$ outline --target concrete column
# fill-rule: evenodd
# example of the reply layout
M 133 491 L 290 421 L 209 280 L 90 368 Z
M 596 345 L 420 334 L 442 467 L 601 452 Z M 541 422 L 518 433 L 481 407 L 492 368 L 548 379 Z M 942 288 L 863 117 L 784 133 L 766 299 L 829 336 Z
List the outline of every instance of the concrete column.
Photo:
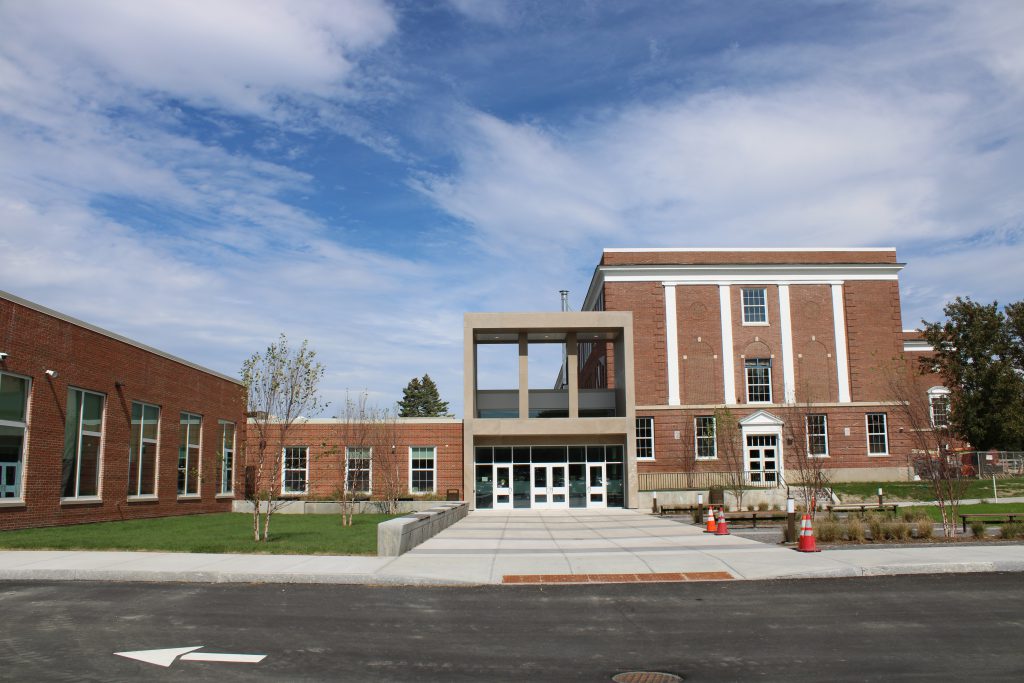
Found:
M 730 285 L 719 285 L 722 341 L 722 346 L 724 401 L 727 405 L 736 404 L 733 338 Z
M 676 300 L 676 286 L 672 284 L 665 284 L 664 289 L 665 309 L 666 347 L 666 357 L 668 396 L 668 405 L 680 405 L 680 384 L 677 313 Z
M 795 403 L 796 399 L 794 351 L 793 341 L 790 296 L 789 285 L 783 284 L 778 287 L 779 297 L 783 371 L 784 399 L 786 403 Z
M 526 332 L 519 332 L 519 385 L 518 389 L 519 407 L 519 419 L 527 419 L 529 416 L 529 394 L 528 371 L 528 338 Z
M 850 383 L 847 347 L 847 335 L 842 284 L 831 284 L 833 310 L 834 334 L 836 349 L 836 361 L 837 381 L 839 402 L 847 403 L 851 401 Z
M 578 418 L 579 416 L 578 353 L 578 345 L 576 331 L 566 333 L 566 357 L 565 370 L 568 389 L 568 397 L 569 401 L 568 412 L 569 418 Z

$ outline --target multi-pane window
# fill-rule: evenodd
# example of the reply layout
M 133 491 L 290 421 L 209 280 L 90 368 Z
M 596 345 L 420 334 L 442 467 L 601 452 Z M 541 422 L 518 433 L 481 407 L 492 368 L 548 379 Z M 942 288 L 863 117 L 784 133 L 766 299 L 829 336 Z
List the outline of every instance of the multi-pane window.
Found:
M 105 397 L 101 394 L 73 388 L 68 391 L 62 473 L 62 483 L 61 494 L 63 498 L 93 497 L 99 495 L 99 480 L 104 402 Z
M 156 406 L 133 401 L 129 460 L 128 496 L 155 495 L 156 491 L 158 441 L 158 430 L 160 409 Z
M 742 302 L 743 323 L 767 323 L 766 289 L 762 288 L 742 288 L 741 292 Z
M 284 448 L 282 464 L 283 469 L 282 476 L 282 492 L 286 494 L 302 494 L 307 492 L 308 484 L 308 446 L 292 446 Z
M 27 406 L 30 384 L 30 379 L 0 372 L 0 498 L 20 498 L 27 425 Z
M 884 455 L 888 454 L 886 415 L 885 413 L 868 413 L 866 416 L 868 449 L 869 454 L 874 455 Z
M 745 360 L 745 369 L 747 388 L 747 402 L 752 403 L 771 403 L 771 359 L 763 358 L 750 358 Z
M 828 456 L 827 417 L 825 414 L 811 414 L 806 416 L 806 426 L 808 455 L 815 456 Z
M 697 459 L 713 459 L 717 457 L 716 438 L 716 424 L 714 416 L 698 416 L 694 418 L 695 430 L 695 451 Z
M 944 428 L 949 426 L 949 392 L 944 388 L 936 388 L 929 391 L 929 400 L 931 424 L 936 428 Z
M 346 447 L 346 487 L 348 491 L 353 492 L 369 493 L 371 489 L 371 471 L 372 449 L 367 447 Z
M 199 491 L 200 469 L 200 440 L 202 420 L 201 416 L 182 411 L 180 418 L 179 456 L 178 467 L 178 483 L 177 490 L 179 495 L 198 495 Z
M 220 478 L 218 492 L 222 494 L 229 494 L 233 492 L 235 437 L 235 423 L 228 421 L 220 420 L 221 433 L 220 442 L 220 466 L 219 470 Z
M 416 493 L 431 493 L 435 491 L 435 473 L 436 447 L 410 447 L 410 472 L 411 492 Z
M 638 459 L 654 459 L 655 455 L 654 444 L 654 417 L 638 417 L 636 420 L 636 450 Z

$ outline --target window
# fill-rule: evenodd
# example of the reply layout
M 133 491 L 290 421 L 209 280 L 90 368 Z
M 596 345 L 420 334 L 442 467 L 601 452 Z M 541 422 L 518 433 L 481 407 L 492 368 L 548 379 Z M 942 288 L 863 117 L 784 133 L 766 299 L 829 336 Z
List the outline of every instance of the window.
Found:
M 346 447 L 346 486 L 348 491 L 353 492 L 369 493 L 371 489 L 371 471 L 372 449 L 367 447 Z
M 200 465 L 200 446 L 202 418 L 198 415 L 185 412 L 180 414 L 180 428 L 177 495 L 186 496 L 199 496 Z
M 743 324 L 767 324 L 766 288 L 742 288 L 741 292 L 742 302 Z
M 771 359 L 753 358 L 745 360 L 745 370 L 747 386 L 747 403 L 771 403 Z
M 220 450 L 220 482 L 218 490 L 220 494 L 231 494 L 233 490 L 235 439 L 235 423 L 228 421 L 220 420 L 221 431 Z
M 869 455 L 887 455 L 888 451 L 886 418 L 886 413 L 868 413 L 866 416 L 868 448 Z
M 642 459 L 653 460 L 655 456 L 654 447 L 654 417 L 638 417 L 636 420 L 636 445 L 637 459 Z
M 930 413 L 930 418 L 932 427 L 937 428 L 944 428 L 949 426 L 949 390 L 944 387 L 934 387 L 928 390 Z
M 282 494 L 303 494 L 307 492 L 308 484 L 308 446 L 292 446 L 284 448 L 282 466 Z
M 158 438 L 160 408 L 156 406 L 133 401 L 129 459 L 128 496 L 151 496 L 156 494 Z
M 63 498 L 95 497 L 99 495 L 99 481 L 104 402 L 105 396 L 97 393 L 71 388 L 68 392 L 62 474 L 62 485 L 61 494 Z
M 435 491 L 435 475 L 436 447 L 410 447 L 410 471 L 411 493 L 431 493 Z
M 824 414 L 811 414 L 806 416 L 806 426 L 808 455 L 813 456 L 828 456 L 827 422 L 827 416 Z
M 21 483 L 25 450 L 27 423 L 27 404 L 30 386 L 30 379 L 0 372 L 0 499 L 9 498 L 21 498 Z
M 716 437 L 716 424 L 714 416 L 698 416 L 694 418 L 695 430 L 695 451 L 697 459 L 715 459 L 717 456 Z

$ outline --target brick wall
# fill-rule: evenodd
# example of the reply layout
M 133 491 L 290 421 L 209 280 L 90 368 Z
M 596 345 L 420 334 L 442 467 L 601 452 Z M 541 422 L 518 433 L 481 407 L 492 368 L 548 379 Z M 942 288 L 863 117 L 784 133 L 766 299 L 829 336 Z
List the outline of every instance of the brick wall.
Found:
M 844 302 L 847 331 L 851 389 L 851 400 L 856 401 L 892 400 L 891 381 L 893 374 L 902 372 L 902 333 L 898 283 L 894 281 L 847 281 L 844 286 Z
M 7 529 L 223 511 L 230 510 L 230 498 L 216 497 L 220 466 L 217 453 L 220 437 L 218 420 L 229 420 L 238 426 L 237 446 L 244 442 L 244 392 L 239 384 L 27 306 L 0 297 L 0 350 L 10 354 L 0 365 L 0 371 L 31 377 L 27 441 L 22 472 L 22 505 L 0 504 L 0 529 Z M 62 462 L 69 386 L 105 395 L 101 453 L 100 501 L 85 503 L 61 502 Z M 128 458 L 133 400 L 160 406 L 156 500 L 128 502 Z M 182 410 L 202 415 L 199 497 L 180 501 L 177 494 L 179 416 Z M 58 372 L 56 379 L 43 374 L 48 368 Z
M 664 286 L 654 282 L 633 283 L 605 283 L 605 306 L 608 311 L 633 311 L 634 359 L 634 374 L 637 405 L 656 405 L 667 404 L 668 398 L 665 363 L 666 351 Z

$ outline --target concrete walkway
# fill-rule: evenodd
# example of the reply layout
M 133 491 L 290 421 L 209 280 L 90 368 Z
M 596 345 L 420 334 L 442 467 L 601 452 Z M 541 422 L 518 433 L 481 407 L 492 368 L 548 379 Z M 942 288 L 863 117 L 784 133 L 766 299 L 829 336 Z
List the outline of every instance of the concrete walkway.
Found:
M 926 547 L 848 547 L 809 554 L 732 535 L 723 537 L 703 533 L 699 528 L 626 509 L 566 511 L 477 511 L 399 558 L 320 556 L 246 555 L 127 552 L 0 551 L 0 579 L 217 582 L 414 584 L 466 585 L 508 583 L 802 578 L 950 572 L 1024 571 L 1024 544 L 1001 545 L 993 543 Z

